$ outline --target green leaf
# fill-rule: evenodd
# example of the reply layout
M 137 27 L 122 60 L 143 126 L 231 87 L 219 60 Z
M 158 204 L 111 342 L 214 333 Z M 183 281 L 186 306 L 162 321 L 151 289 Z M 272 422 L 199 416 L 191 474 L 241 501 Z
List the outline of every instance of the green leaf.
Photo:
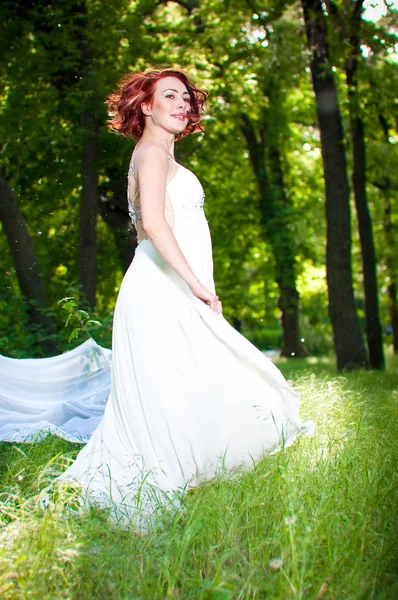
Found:
M 74 329 L 73 329 L 68 339 L 68 343 L 70 343 L 73 339 L 77 339 L 81 330 L 81 328 L 76 328 Z

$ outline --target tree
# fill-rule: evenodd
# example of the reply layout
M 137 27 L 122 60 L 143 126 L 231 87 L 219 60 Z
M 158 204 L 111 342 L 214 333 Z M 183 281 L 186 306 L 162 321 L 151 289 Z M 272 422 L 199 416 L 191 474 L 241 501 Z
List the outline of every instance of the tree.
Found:
M 281 322 L 283 330 L 283 342 L 281 355 L 287 357 L 301 356 L 304 354 L 299 332 L 299 311 L 298 304 L 299 296 L 296 285 L 296 270 L 295 247 L 289 227 L 289 203 L 284 184 L 280 150 L 277 143 L 277 138 L 272 138 L 267 126 L 269 112 L 265 111 L 258 133 L 247 115 L 242 115 L 242 130 L 246 140 L 250 155 L 252 165 L 258 184 L 260 217 L 264 239 L 270 243 L 273 252 L 275 263 L 275 277 L 279 290 L 279 300 L 278 304 L 281 311 Z
M 96 236 L 99 193 L 98 186 L 98 174 L 96 163 L 99 154 L 98 141 L 98 124 L 91 111 L 82 111 L 80 121 L 84 136 L 81 171 L 82 184 L 80 211 L 79 279 L 85 299 L 90 308 L 94 308 L 96 303 L 97 271 L 97 251 Z
M 326 200 L 327 241 L 326 257 L 329 307 L 337 358 L 337 366 L 339 370 L 367 366 L 367 359 L 354 299 L 351 260 L 351 238 L 349 192 L 346 157 L 344 147 L 344 134 L 338 100 L 337 90 L 329 55 L 327 25 L 323 12 L 321 0 L 302 0 L 307 41 L 311 53 L 310 66 L 315 96 L 318 121 L 320 130 L 325 182 Z
M 42 342 L 48 351 L 54 351 L 54 345 L 50 338 L 54 333 L 54 324 L 52 318 L 48 315 L 49 305 L 43 280 L 34 247 L 24 218 L 16 202 L 13 194 L 2 174 L 0 174 L 0 220 L 4 229 L 14 261 L 17 276 L 22 294 L 26 300 L 26 308 L 31 326 L 42 329 Z
M 297 251 L 292 220 L 293 209 L 285 181 L 285 171 L 284 142 L 287 135 L 287 121 L 283 113 L 286 99 L 293 80 L 291 64 L 284 51 L 286 27 L 291 33 L 291 22 L 278 24 L 284 9 L 282 3 L 267 16 L 259 15 L 253 6 L 244 2 L 230 19 L 227 27 L 224 21 L 216 32 L 211 24 L 213 17 L 208 14 L 206 20 L 204 2 L 202 14 L 194 20 L 195 29 L 199 29 L 203 47 L 208 48 L 208 59 L 221 85 L 213 91 L 223 97 L 240 127 L 245 140 L 252 169 L 256 182 L 261 235 L 264 243 L 272 249 L 275 268 L 275 278 L 279 292 L 278 305 L 280 309 L 283 336 L 281 352 L 283 356 L 296 357 L 304 355 L 305 351 L 300 339 L 299 322 L 299 296 L 296 283 L 297 273 L 296 255 Z M 250 77 L 242 67 L 248 60 L 250 67 Z M 226 3 L 220 3 L 219 11 L 223 11 Z M 279 34 L 274 33 L 274 29 L 283 29 Z M 224 47 L 229 47 L 227 56 Z M 263 31 L 252 34 L 259 29 Z
M 328 0 L 327 5 L 332 17 L 332 21 L 338 34 L 339 41 L 344 50 L 344 65 L 346 77 L 353 161 L 353 168 L 352 179 L 360 239 L 365 301 L 366 329 L 370 367 L 381 370 L 384 366 L 384 357 L 379 307 L 377 275 L 377 264 L 372 222 L 367 199 L 367 177 L 365 127 L 362 115 L 358 77 L 359 62 L 361 57 L 361 39 L 363 0 L 349 1 L 345 0 L 341 7 L 335 2 Z
M 284 345 L 288 355 L 298 346 L 297 314 L 299 306 L 305 307 L 304 321 L 314 332 L 321 320 L 329 341 L 329 323 L 306 294 L 310 271 L 320 277 L 316 300 L 320 306 L 327 297 L 323 277 L 325 227 L 321 159 L 312 86 L 307 75 L 308 57 L 301 33 L 303 25 L 293 3 L 265 0 L 259 8 L 257 0 L 159 2 L 155 0 L 109 0 L 106 10 L 95 0 L 38 0 L 34 3 L 17 2 L 1 4 L 0 126 L 6 141 L 0 156 L 1 168 L 28 223 L 51 305 L 65 295 L 77 294 L 82 252 L 79 252 L 82 220 L 86 217 L 90 227 L 82 227 L 98 264 L 95 300 L 100 319 L 111 314 L 121 278 L 135 251 L 135 233 L 128 218 L 125 193 L 125 174 L 134 142 L 111 134 L 106 130 L 103 100 L 126 71 L 173 65 L 185 69 L 200 86 L 209 90 L 209 113 L 205 116 L 206 133 L 184 138 L 176 147 L 176 158 L 198 175 L 206 191 L 206 213 L 212 232 L 217 289 L 223 300 L 225 316 L 261 347 L 280 345 L 278 317 L 283 316 L 284 332 L 293 333 L 293 342 Z M 6 247 L 6 236 L 0 236 L 1 271 L 11 278 L 14 291 L 16 284 Z M 377 245 L 381 258 L 380 278 L 386 275 L 386 244 L 380 233 L 380 214 L 376 211 Z M 293 298 L 291 317 L 286 323 L 288 304 L 282 305 L 282 298 Z M 395 133 L 391 106 L 382 111 Z M 392 188 L 390 200 L 393 227 L 395 194 Z M 250 129 L 255 143 L 251 153 L 247 134 Z M 382 196 L 372 186 L 370 201 Z M 363 102 L 364 78 L 361 69 L 360 90 Z M 374 183 L 374 155 L 369 172 Z M 353 248 L 356 257 L 358 244 L 355 238 Z M 366 114 L 367 135 L 370 130 Z
M 394 352 L 398 353 L 398 305 L 397 301 L 398 285 L 397 205 L 398 191 L 397 167 L 398 155 L 394 140 L 398 126 L 398 116 L 396 100 L 396 92 L 398 83 L 397 74 L 397 65 L 395 61 L 395 50 L 398 37 L 395 26 L 397 13 L 391 10 L 376 23 L 363 22 L 362 42 L 366 59 L 361 65 L 362 112 L 366 118 L 366 127 L 368 146 L 369 182 L 378 193 L 374 194 L 373 209 L 376 213 L 375 224 L 380 224 L 375 231 L 378 250 L 380 284 L 387 297 L 387 310 L 389 321 L 389 328 L 391 332 Z
M 71 183 L 68 202 L 73 203 L 70 192 L 80 187 L 80 212 L 77 232 L 79 257 L 76 269 L 85 300 L 92 309 L 96 303 L 97 279 L 97 226 L 99 206 L 104 207 L 104 202 L 100 202 L 99 177 L 102 189 L 110 162 L 121 163 L 112 155 L 108 155 L 108 164 L 102 157 L 108 146 L 100 147 L 105 138 L 103 134 L 105 117 L 104 99 L 117 79 L 113 66 L 120 60 L 121 40 L 125 39 L 128 29 L 138 29 L 136 21 L 142 20 L 147 11 L 154 11 L 154 2 L 138 2 L 133 7 L 128 0 L 108 2 L 106 14 L 98 4 L 89 0 L 62 1 L 55 3 L 51 0 L 40 0 L 36 3 L 27 5 L 18 1 L 2 7 L 4 32 L 9 40 L 14 54 L 17 45 L 21 46 L 20 64 L 13 60 L 8 62 L 4 82 L 4 89 L 17 90 L 16 96 L 23 97 L 25 91 L 22 86 L 29 87 L 28 97 L 35 96 L 35 88 L 45 90 L 44 100 L 48 90 L 52 90 L 52 101 L 56 103 L 53 108 L 49 102 L 47 106 L 47 129 L 41 139 L 37 135 L 36 146 L 28 149 L 48 155 L 61 137 L 72 152 L 73 160 L 69 162 L 72 166 L 73 175 L 68 171 L 69 180 L 59 181 L 65 191 Z M 133 53 L 144 50 L 142 46 L 124 51 L 119 69 L 121 74 L 126 70 Z M 7 92 L 5 118 L 12 116 L 13 109 L 11 93 Z M 26 120 L 20 124 L 26 143 Z M 124 25 L 115 32 L 114 25 L 122 20 Z M 43 159 L 40 170 L 45 173 L 48 167 Z M 49 180 L 56 177 L 55 172 L 48 172 Z M 115 224 L 115 219 L 107 218 L 106 223 Z M 30 176 L 24 175 L 23 181 L 25 185 Z M 46 112 L 41 106 L 40 118 Z M 54 160 L 65 162 L 66 158 L 58 158 Z M 25 203 L 30 201 L 24 193 Z M 53 134 L 56 129 L 56 139 L 49 134 Z M 76 161 L 76 155 L 80 155 L 80 161 Z M 23 173 L 28 173 L 27 164 Z M 110 216 L 107 210 L 103 215 Z M 141 14 L 135 16 L 134 10 Z M 24 56 L 29 58 L 24 63 Z M 73 205 L 71 212 L 75 213 Z
M 397 194 L 397 190 L 393 184 L 391 175 L 387 170 L 385 176 L 373 182 L 378 187 L 383 194 L 384 202 L 384 220 L 383 225 L 386 248 L 386 262 L 388 281 L 387 290 L 388 288 L 389 311 L 393 343 L 393 350 L 396 355 L 398 352 L 398 284 L 397 261 L 397 249 L 395 239 L 395 227 L 393 221 L 393 212 L 392 208 L 393 202 L 393 197 Z M 382 112 L 379 112 L 379 119 L 387 146 L 391 146 L 390 138 L 390 125 L 388 121 L 384 116 Z

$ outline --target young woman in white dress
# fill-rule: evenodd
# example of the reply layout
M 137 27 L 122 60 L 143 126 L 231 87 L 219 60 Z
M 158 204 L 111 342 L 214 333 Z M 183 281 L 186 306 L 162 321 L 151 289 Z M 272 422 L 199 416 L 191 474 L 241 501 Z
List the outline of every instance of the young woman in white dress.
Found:
M 128 174 L 128 198 L 130 213 L 137 230 L 139 245 L 122 283 L 114 313 L 111 391 L 102 422 L 75 461 L 60 479 L 77 481 L 82 487 L 87 501 L 110 507 L 113 520 L 139 528 L 147 526 L 158 506 L 181 496 L 181 492 L 213 479 L 222 461 L 224 469 L 249 468 L 264 456 L 290 444 L 299 433 L 312 433 L 312 423 L 301 423 L 298 409 L 300 398 L 289 386 L 276 366 L 227 322 L 222 315 L 222 305 L 214 287 L 211 238 L 204 212 L 204 193 L 200 182 L 193 173 L 174 160 L 174 141 L 200 128 L 200 115 L 207 95 L 196 88 L 183 72 L 168 69 L 127 75 L 122 81 L 117 92 L 107 99 L 111 129 L 138 140 L 133 153 Z

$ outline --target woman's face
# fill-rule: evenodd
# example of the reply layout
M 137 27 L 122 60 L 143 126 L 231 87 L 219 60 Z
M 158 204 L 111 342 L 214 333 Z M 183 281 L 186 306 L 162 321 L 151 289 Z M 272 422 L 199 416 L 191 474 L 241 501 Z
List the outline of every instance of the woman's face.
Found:
M 151 105 L 142 104 L 142 109 L 145 115 L 151 118 L 153 125 L 160 127 L 175 135 L 180 133 L 184 130 L 188 123 L 188 119 L 187 114 L 190 109 L 190 96 L 186 87 L 178 78 L 169 76 L 161 79 L 157 81 Z

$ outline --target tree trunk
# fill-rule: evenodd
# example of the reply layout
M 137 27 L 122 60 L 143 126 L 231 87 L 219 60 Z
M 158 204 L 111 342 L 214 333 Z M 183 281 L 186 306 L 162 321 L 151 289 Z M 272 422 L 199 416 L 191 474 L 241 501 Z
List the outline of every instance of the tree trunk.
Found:
M 351 261 L 351 238 L 349 192 L 343 130 L 338 103 L 337 90 L 328 55 L 326 22 L 323 14 L 321 0 L 302 0 L 306 32 L 311 58 L 310 66 L 312 76 L 321 141 L 321 149 L 323 158 L 326 200 L 327 242 L 326 257 L 329 309 L 336 352 L 338 370 L 349 369 L 367 366 L 367 358 L 354 298 Z
M 357 80 L 358 60 L 360 53 L 360 35 L 361 17 L 363 2 L 358 0 L 354 6 L 353 14 L 350 23 L 351 32 L 350 39 L 350 54 L 345 63 L 346 77 L 348 93 L 353 159 L 353 173 L 352 178 L 360 239 L 364 285 L 367 345 L 368 345 L 370 366 L 375 369 L 383 369 L 385 365 L 379 307 L 376 252 L 374 243 L 372 222 L 367 200 L 366 183 L 366 150 L 364 124 L 360 114 L 360 108 L 358 100 L 358 84 Z
M 398 308 L 397 297 L 398 287 L 396 281 L 393 282 L 388 285 L 389 309 L 391 323 L 393 343 L 393 348 L 394 354 L 398 354 Z
M 3 226 L 13 258 L 17 276 L 22 295 L 26 300 L 25 304 L 30 324 L 36 331 L 38 327 L 45 336 L 41 341 L 41 345 L 45 346 L 46 351 L 53 352 L 56 345 L 50 340 L 44 338 L 51 336 L 55 333 L 54 321 L 45 313 L 49 308 L 46 291 L 33 244 L 24 218 L 16 202 L 12 191 L 2 175 L 0 175 L 0 220 Z
M 276 281 L 279 287 L 280 293 L 278 305 L 281 311 L 281 322 L 283 330 L 283 346 L 281 352 L 282 357 L 300 357 L 308 355 L 300 341 L 299 318 L 299 295 L 296 283 L 297 276 L 296 253 L 296 248 L 289 229 L 289 218 L 286 213 L 291 208 L 285 190 L 281 156 L 279 149 L 270 139 L 268 152 L 269 172 L 271 181 L 270 192 L 272 196 L 273 217 L 264 224 L 268 231 L 268 238 L 272 246 L 276 270 Z
M 281 323 L 283 331 L 283 347 L 280 355 L 287 357 L 298 357 L 306 355 L 305 347 L 300 343 L 299 322 L 299 296 L 296 285 L 296 269 L 295 248 L 290 233 L 287 215 L 288 199 L 285 193 L 280 153 L 276 144 L 267 139 L 265 125 L 260 130 L 260 134 L 258 139 L 251 122 L 246 115 L 242 115 L 242 130 L 247 142 L 251 161 L 258 185 L 259 191 L 259 205 L 262 230 L 265 241 L 271 245 L 275 262 L 275 277 L 279 290 L 279 298 L 278 305 L 281 311 Z
M 90 111 L 86 111 L 81 114 L 81 123 L 84 133 L 82 164 L 82 183 L 80 217 L 80 246 L 79 269 L 79 278 L 85 301 L 90 308 L 94 308 L 96 303 L 97 263 L 96 231 L 97 225 L 98 201 L 98 175 L 96 165 L 98 154 L 98 124 Z
M 373 236 L 372 222 L 367 201 L 366 188 L 366 160 L 363 120 L 351 114 L 351 123 L 353 150 L 353 184 L 360 239 L 364 283 L 365 301 L 366 331 L 370 365 L 373 369 L 384 369 L 384 356 L 379 307 L 376 254 Z
M 398 309 L 397 294 L 398 290 L 397 269 L 397 255 L 398 251 L 394 242 L 394 226 L 392 221 L 391 196 L 393 192 L 393 185 L 388 172 L 382 182 L 374 183 L 380 189 L 384 197 L 384 233 L 386 246 L 387 250 L 386 255 L 386 261 L 387 273 L 389 280 L 388 291 L 390 320 L 392 332 L 394 353 L 398 354 Z M 385 140 L 387 145 L 391 144 L 390 139 L 390 127 L 388 122 L 382 113 L 379 113 L 379 119 L 384 135 Z
M 385 203 L 384 208 L 384 231 L 387 249 L 387 254 L 386 263 L 389 280 L 388 291 L 390 320 L 392 332 L 394 354 L 398 354 L 398 310 L 397 293 L 398 289 L 397 274 L 397 269 L 396 248 L 394 247 L 393 234 L 393 226 L 391 216 L 390 188 L 387 185 L 384 190 Z

